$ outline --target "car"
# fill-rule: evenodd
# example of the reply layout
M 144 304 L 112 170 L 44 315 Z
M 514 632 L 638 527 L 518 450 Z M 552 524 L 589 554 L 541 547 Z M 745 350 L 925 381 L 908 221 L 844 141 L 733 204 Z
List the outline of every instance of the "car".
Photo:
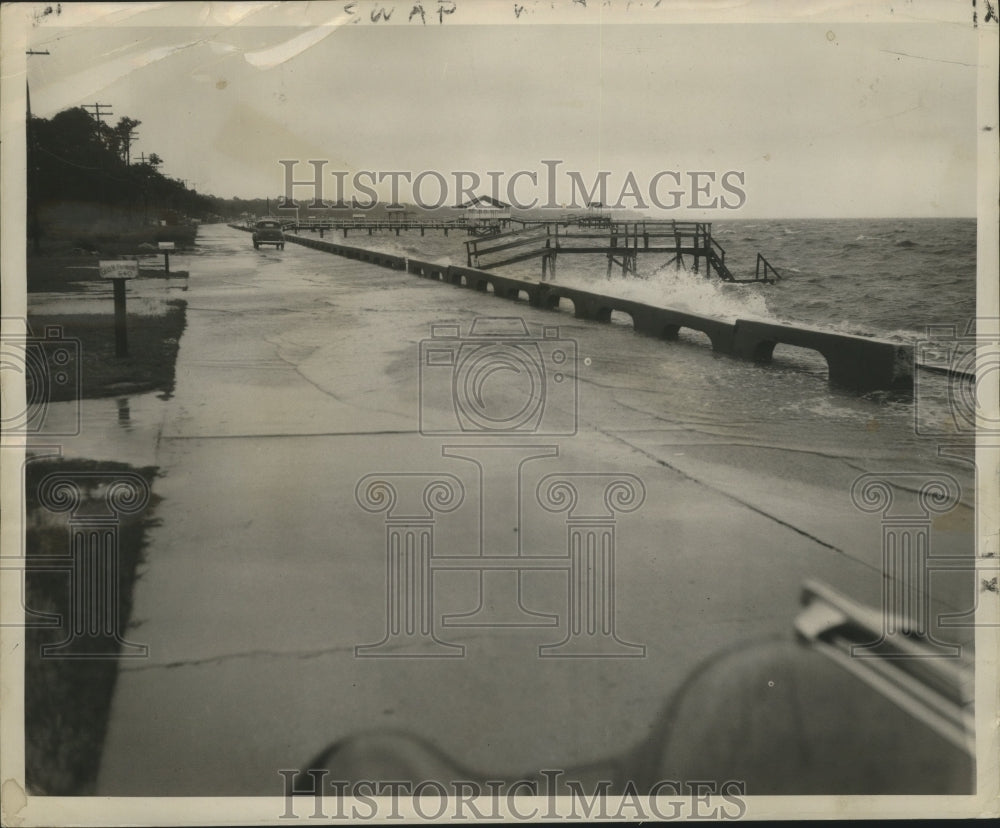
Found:
M 252 236 L 254 248 L 259 249 L 261 245 L 271 244 L 275 245 L 278 249 L 284 249 L 285 239 L 280 221 L 276 219 L 265 219 L 259 221 L 255 224 Z

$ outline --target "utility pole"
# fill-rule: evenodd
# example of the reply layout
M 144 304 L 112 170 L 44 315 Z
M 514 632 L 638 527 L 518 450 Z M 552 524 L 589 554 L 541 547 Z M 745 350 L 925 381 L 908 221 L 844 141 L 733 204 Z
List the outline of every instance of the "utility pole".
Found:
M 125 162 L 127 166 L 131 166 L 131 157 L 130 152 L 132 143 L 140 138 L 140 135 L 134 131 L 129 131 L 127 135 L 124 136 L 124 140 Z
M 34 189 L 34 197 L 29 199 L 30 205 L 30 232 L 32 239 L 33 252 L 38 253 L 40 249 L 40 227 L 37 212 L 37 201 L 38 197 L 37 188 L 31 186 L 33 182 L 37 185 L 37 152 L 31 166 L 28 170 L 29 182 L 29 188 Z M 32 118 L 30 100 L 30 87 L 26 79 L 27 139 L 30 147 L 32 143 L 34 130 L 32 123 Z M 48 50 L 29 50 L 24 53 L 28 56 L 51 55 Z
M 114 114 L 109 111 L 103 112 L 100 110 L 105 109 L 110 110 L 111 106 L 110 104 L 95 103 L 90 105 L 85 105 L 81 107 L 88 111 L 93 108 L 93 112 L 90 113 L 95 119 L 97 121 L 103 125 L 103 118 L 106 116 L 110 117 Z
M 102 109 L 110 110 L 111 104 L 94 103 L 90 105 L 83 105 L 82 108 L 88 111 L 94 109 L 90 113 L 98 126 L 97 130 L 98 140 L 103 144 L 105 140 L 105 136 L 101 135 L 101 131 L 100 127 L 104 125 L 103 118 L 106 116 L 110 117 L 113 113 L 109 111 L 102 112 Z M 105 206 L 106 189 L 105 184 L 104 172 L 102 169 L 99 181 L 99 205 Z
M 147 166 L 149 159 L 145 153 L 141 153 L 138 164 L 143 167 L 142 172 L 142 178 L 143 184 L 142 188 L 143 196 L 143 224 L 147 225 L 149 220 L 148 215 L 148 210 L 149 170 Z
M 27 114 L 29 121 L 31 117 L 30 96 L 30 89 L 26 79 L 26 92 Z M 48 50 L 29 50 L 24 53 L 28 56 L 49 55 L 51 54 Z

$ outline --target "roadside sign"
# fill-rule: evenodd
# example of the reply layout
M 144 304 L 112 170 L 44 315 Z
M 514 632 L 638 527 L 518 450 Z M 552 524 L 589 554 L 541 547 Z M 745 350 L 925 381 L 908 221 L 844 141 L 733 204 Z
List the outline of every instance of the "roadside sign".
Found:
M 157 243 L 160 250 L 175 250 L 175 243 L 171 241 L 164 242 L 162 241 Z
M 99 274 L 102 279 L 109 279 L 113 281 L 114 301 L 116 356 L 120 358 L 128 356 L 127 320 L 126 305 L 126 280 L 139 277 L 139 265 L 137 260 L 113 260 L 111 261 L 99 261 Z
M 101 279 L 128 279 L 137 278 L 139 273 L 139 266 L 137 261 L 131 260 L 115 260 L 111 261 L 99 261 L 99 274 Z

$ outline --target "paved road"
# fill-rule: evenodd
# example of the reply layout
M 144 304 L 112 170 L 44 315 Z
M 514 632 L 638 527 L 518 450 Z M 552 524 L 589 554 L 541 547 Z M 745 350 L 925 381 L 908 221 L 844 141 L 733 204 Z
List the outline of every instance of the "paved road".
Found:
M 642 739 L 672 690 L 703 656 L 739 640 L 789 631 L 804 578 L 818 578 L 866 602 L 877 603 L 881 589 L 879 520 L 850 507 L 850 483 L 866 469 L 895 469 L 906 460 L 911 445 L 891 428 L 872 429 L 869 405 L 830 396 L 821 381 L 713 357 L 705 348 L 647 340 L 619 327 L 588 323 L 299 247 L 254 252 L 245 233 L 214 225 L 202 229 L 203 255 L 192 258 L 187 326 L 180 347 L 176 393 L 165 405 L 156 445 L 161 503 L 135 599 L 134 640 L 150 645 L 147 662 L 122 665 L 98 784 L 101 795 L 281 795 L 280 769 L 300 767 L 326 744 L 357 729 L 385 726 L 413 729 L 484 772 L 509 773 L 594 759 Z M 568 514 L 540 508 L 534 494 L 545 475 L 596 472 L 633 476 L 643 483 L 646 501 L 635 512 L 616 514 L 615 626 L 619 640 L 646 647 L 642 659 L 539 658 L 539 647 L 567 637 L 568 585 L 563 571 L 530 571 L 521 577 L 522 601 L 534 622 L 557 619 L 558 627 L 443 626 L 440 616 L 475 612 L 482 584 L 473 570 L 435 575 L 434 625 L 441 641 L 465 647 L 464 658 L 355 658 L 355 646 L 379 642 L 386 632 L 386 520 L 356 504 L 355 485 L 368 474 L 399 472 L 455 476 L 465 494 L 462 506 L 435 519 L 435 552 L 442 555 L 565 556 Z M 535 336 L 554 323 L 578 348 L 578 407 L 549 374 L 545 427 L 561 427 L 578 410 L 577 435 L 513 439 L 522 448 L 456 448 L 498 440 L 419 434 L 418 354 L 432 323 L 457 323 L 465 335 L 474 317 L 519 315 Z M 971 530 L 971 511 L 961 506 L 935 534 L 936 551 L 962 550 Z M 485 576 L 486 608 L 509 620 L 515 576 L 495 571 Z M 519 410 L 517 376 L 508 371 L 494 377 L 501 396 L 484 402 Z M 425 411 L 431 425 L 455 413 L 435 397 Z M 800 393 L 803 403 L 776 410 L 761 401 Z M 437 373 L 435 395 L 451 393 Z M 414 655 L 404 642 L 387 653 Z M 961 600 L 939 591 L 946 606 Z

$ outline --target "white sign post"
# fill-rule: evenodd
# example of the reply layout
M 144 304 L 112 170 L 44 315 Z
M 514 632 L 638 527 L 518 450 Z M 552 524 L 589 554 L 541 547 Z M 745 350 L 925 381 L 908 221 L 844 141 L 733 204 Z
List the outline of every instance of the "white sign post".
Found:
M 165 275 L 168 279 L 170 275 L 170 251 L 175 249 L 175 243 L 171 241 L 164 242 L 158 242 L 158 248 L 164 253 L 165 259 Z
M 136 260 L 111 260 L 111 261 L 99 261 L 99 272 L 100 278 L 105 279 L 120 280 L 129 279 L 138 277 L 139 268 Z
M 114 289 L 116 357 L 128 357 L 126 318 L 126 304 L 125 283 L 127 279 L 137 278 L 139 270 L 138 262 L 133 260 L 99 261 L 99 273 L 101 278 L 113 280 Z

